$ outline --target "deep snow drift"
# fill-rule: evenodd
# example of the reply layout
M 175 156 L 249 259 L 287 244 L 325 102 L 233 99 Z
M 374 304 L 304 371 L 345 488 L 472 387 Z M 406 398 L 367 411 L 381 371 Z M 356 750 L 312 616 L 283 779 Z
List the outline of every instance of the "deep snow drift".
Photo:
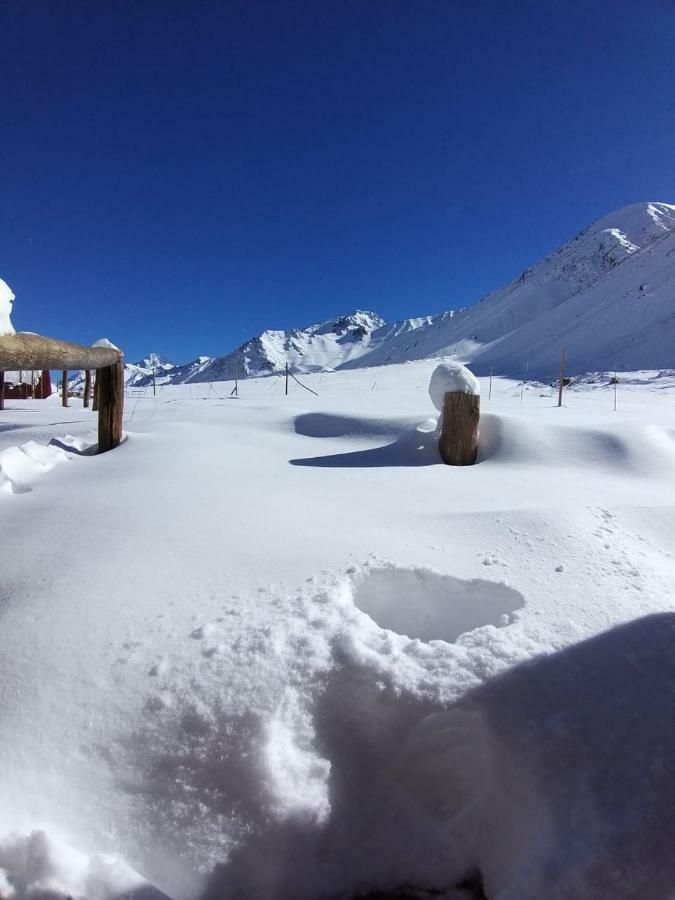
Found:
M 305 376 L 318 398 L 275 377 L 245 381 L 238 399 L 228 399 L 231 384 L 185 385 L 127 399 L 124 445 L 100 457 L 88 455 L 96 415 L 72 402 L 10 401 L 0 424 L 0 548 L 0 896 L 113 899 L 151 883 L 142 896 L 316 900 L 406 884 L 470 898 L 479 875 L 489 900 L 671 900 L 675 893 L 675 790 L 669 765 L 675 751 L 675 632 L 673 608 L 675 501 L 675 375 L 638 371 L 618 385 L 618 411 L 606 376 L 569 389 L 562 410 L 548 387 L 499 379 L 483 384 L 479 464 L 454 470 L 439 463 L 429 386 L 433 361 L 374 369 Z

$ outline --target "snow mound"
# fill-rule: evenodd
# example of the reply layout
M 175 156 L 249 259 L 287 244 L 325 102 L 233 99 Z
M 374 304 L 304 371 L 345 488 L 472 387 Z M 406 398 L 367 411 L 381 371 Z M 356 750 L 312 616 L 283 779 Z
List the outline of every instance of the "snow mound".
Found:
M 101 338 L 93 343 L 91 347 L 98 348 L 102 348 L 116 350 L 120 349 L 109 340 L 106 338 Z
M 390 566 L 368 569 L 354 582 L 353 601 L 358 608 L 367 614 L 379 625 L 403 635 L 425 641 L 440 640 L 454 642 L 463 634 L 488 625 L 500 627 L 510 624 L 513 613 L 524 606 L 524 599 L 520 593 L 504 584 L 480 579 L 464 580 L 427 569 Z
M 20 446 L 10 447 L 0 453 L 0 493 L 25 493 L 30 491 L 32 483 L 43 474 L 66 461 L 70 458 L 67 452 L 55 446 L 42 446 L 32 440 Z
M 144 880 L 126 864 L 117 858 L 105 855 L 90 857 L 55 839 L 42 830 L 36 830 L 28 834 L 16 834 L 0 839 L 0 897 L 9 900 L 36 898 L 43 900 L 56 900 L 62 898 L 89 900 L 112 900 L 121 896 L 132 897 L 135 890 L 145 884 Z M 147 900 L 161 897 L 150 888 L 145 894 Z
M 458 363 L 443 363 L 438 365 L 432 374 L 429 386 L 429 394 L 432 401 L 437 410 L 442 411 L 445 393 L 452 392 L 464 393 L 480 396 L 480 386 L 478 380 L 469 369 Z
M 430 715 L 409 733 L 403 745 L 399 770 L 409 789 L 447 829 L 447 844 L 457 873 L 479 870 L 488 898 L 596 900 L 600 898 L 660 900 L 673 896 L 675 865 L 671 851 L 675 825 L 675 787 L 668 761 L 673 744 L 673 685 L 675 677 L 675 615 L 666 613 L 637 619 L 555 653 L 518 666 L 473 691 L 466 700 L 447 711 Z
M 4 280 L 0 279 L 0 335 L 13 334 L 14 329 L 11 323 L 11 311 L 12 303 L 15 299 L 15 295 Z

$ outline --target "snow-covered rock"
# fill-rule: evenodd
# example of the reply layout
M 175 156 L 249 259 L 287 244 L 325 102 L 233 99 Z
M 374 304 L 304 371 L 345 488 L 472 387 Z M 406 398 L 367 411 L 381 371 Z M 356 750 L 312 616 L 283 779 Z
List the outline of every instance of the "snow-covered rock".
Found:
M 473 395 L 480 395 L 480 386 L 478 380 L 469 369 L 459 363 L 442 363 L 437 366 L 431 376 L 429 387 L 429 395 L 436 409 L 442 412 L 445 394 L 449 392 L 456 393 L 465 393 Z
M 0 335 L 9 334 L 14 334 L 14 329 L 11 323 L 11 313 L 12 303 L 15 299 L 15 295 L 4 280 L 0 279 Z

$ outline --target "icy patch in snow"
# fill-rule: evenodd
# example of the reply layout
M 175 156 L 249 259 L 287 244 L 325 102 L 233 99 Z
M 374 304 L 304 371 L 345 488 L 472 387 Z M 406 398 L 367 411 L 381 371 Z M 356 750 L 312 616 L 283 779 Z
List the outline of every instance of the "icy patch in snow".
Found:
M 393 566 L 368 569 L 355 579 L 352 597 L 354 604 L 382 627 L 410 637 L 425 641 L 442 640 L 452 643 L 463 634 L 488 625 L 502 627 L 511 623 L 514 612 L 524 606 L 524 599 L 519 592 L 502 583 L 478 579 L 468 581 L 421 568 L 407 568 Z
M 459 363 L 444 363 L 437 366 L 432 374 L 429 386 L 429 395 L 436 409 L 442 412 L 444 395 L 449 392 L 465 393 L 478 396 L 480 392 L 480 386 L 478 380 L 469 369 Z
M 111 900 L 122 896 L 133 897 L 134 890 L 148 884 L 124 862 L 114 857 L 103 855 L 89 857 L 40 830 L 26 834 L 13 834 L 0 839 L 0 897 L 4 900 L 57 900 L 68 898 L 87 900 Z M 150 887 L 145 895 L 148 900 L 162 896 Z
M 11 323 L 11 309 L 13 300 L 15 299 L 15 295 L 4 280 L 0 279 L 0 335 L 13 334 L 14 329 Z

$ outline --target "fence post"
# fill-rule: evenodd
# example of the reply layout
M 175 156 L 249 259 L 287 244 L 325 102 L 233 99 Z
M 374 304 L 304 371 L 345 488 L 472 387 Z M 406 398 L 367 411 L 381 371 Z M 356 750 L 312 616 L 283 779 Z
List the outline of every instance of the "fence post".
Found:
M 4 383 L 5 375 L 4 371 L 0 371 L 0 410 L 4 410 Z
M 564 347 L 561 352 L 560 384 L 559 386 L 559 390 L 558 407 L 562 407 L 562 402 L 563 390 L 565 373 L 566 351 Z
M 67 370 L 62 370 L 62 407 L 68 407 L 68 374 Z
M 91 387 L 91 370 L 86 368 L 85 372 L 84 387 L 83 403 L 83 407 L 88 408 L 90 399 Z
M 92 410 L 95 411 L 99 411 L 99 370 L 95 370 L 94 375 L 94 384 L 93 391 Z
M 449 465 L 461 466 L 474 464 L 477 458 L 478 438 L 478 429 L 480 414 L 480 396 L 461 392 L 447 392 L 444 396 L 439 451 L 444 462 Z
M 124 369 L 122 361 L 113 365 L 97 370 L 98 397 L 99 403 L 98 430 L 98 452 L 102 453 L 113 449 L 119 445 L 122 437 L 122 427 L 124 400 Z

